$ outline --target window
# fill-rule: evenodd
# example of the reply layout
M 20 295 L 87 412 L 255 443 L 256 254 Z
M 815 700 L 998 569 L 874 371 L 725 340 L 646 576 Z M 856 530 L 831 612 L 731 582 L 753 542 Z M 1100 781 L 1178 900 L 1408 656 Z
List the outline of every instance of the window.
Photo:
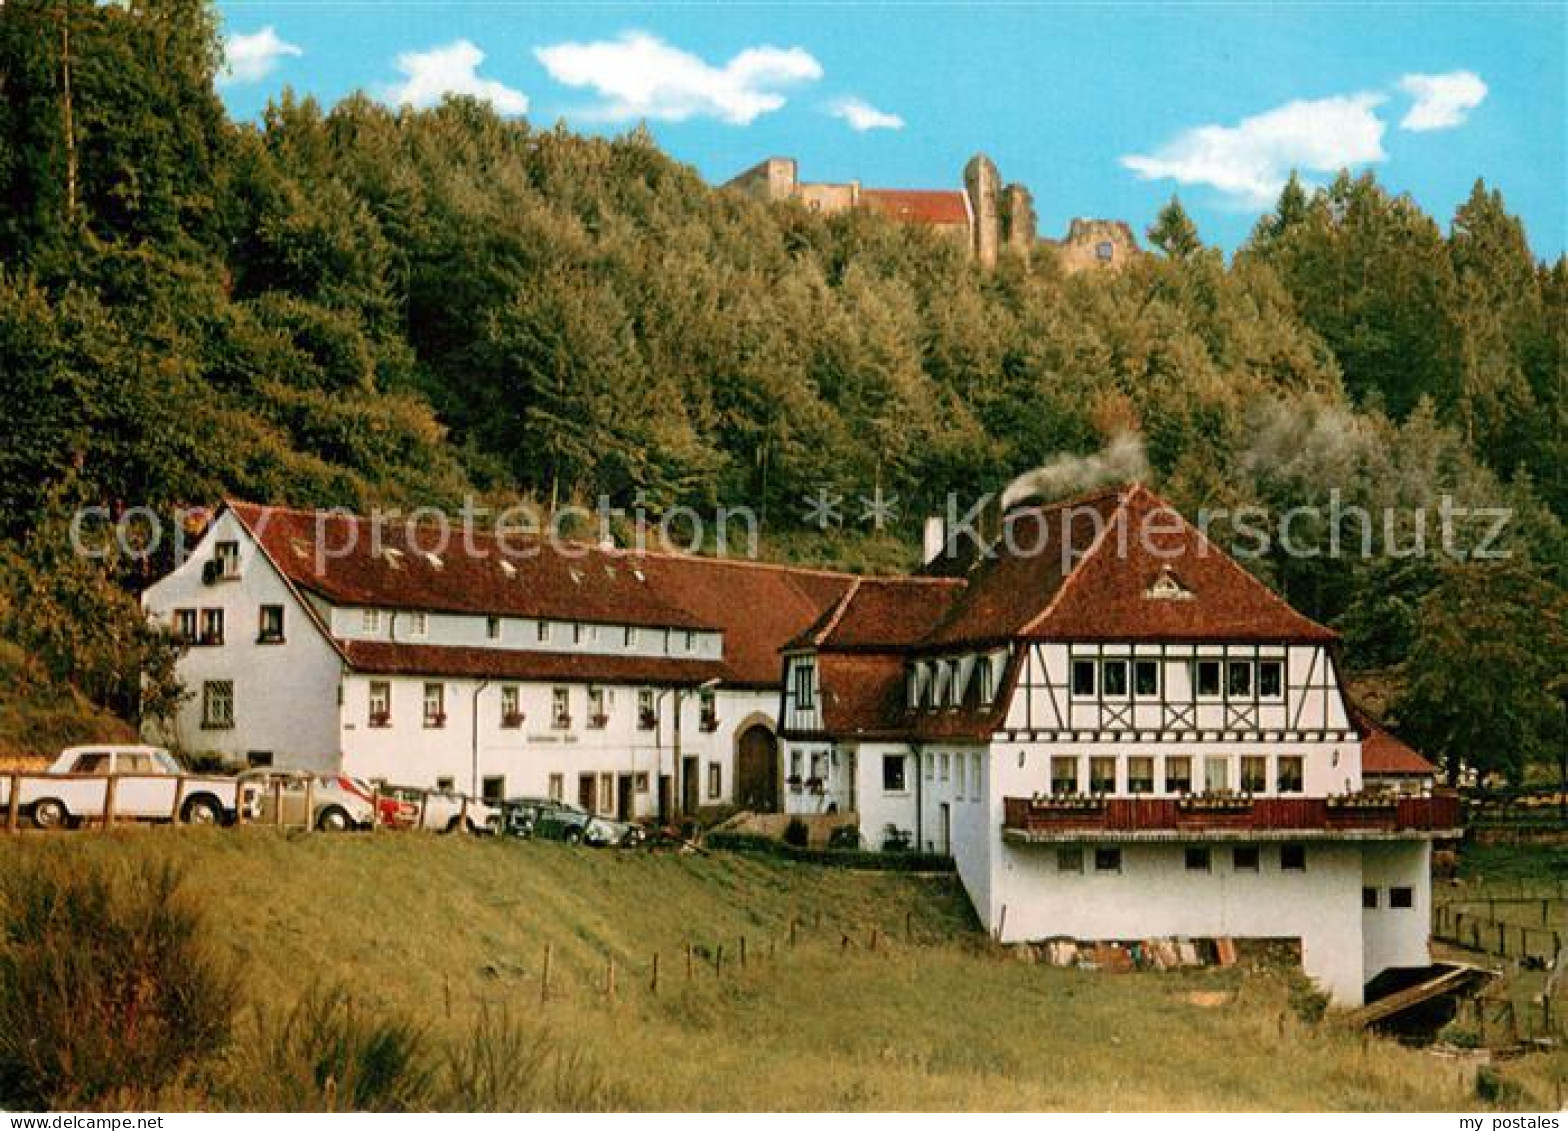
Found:
M 220 541 L 215 544 L 214 560 L 218 563 L 218 573 L 222 578 L 229 579 L 237 578 L 239 574 L 239 549 L 237 541 Z
M 367 608 L 361 610 L 361 632 L 368 635 L 380 634 L 381 629 L 381 613 L 380 609 Z
M 927 782 L 934 781 L 935 775 L 935 757 L 930 753 L 923 754 L 924 772 L 924 777 Z
M 90 752 L 78 756 L 72 767 L 72 772 L 78 774 L 99 774 L 106 775 L 110 773 L 111 765 L 111 756 L 105 752 Z
M 1249 698 L 1252 693 L 1252 677 L 1253 671 L 1251 662 L 1238 662 L 1232 661 L 1227 664 L 1227 693 L 1230 698 Z
M 625 647 L 630 648 L 636 647 L 638 643 L 638 629 L 634 626 L 627 626 L 624 630 L 624 635 L 623 642 Z
M 1072 665 L 1072 692 L 1074 696 L 1089 697 L 1094 696 L 1096 683 L 1094 662 L 1089 660 L 1075 660 Z
M 615 798 L 615 783 L 613 774 L 604 773 L 599 776 L 597 807 L 598 812 L 605 814 L 613 813 Z
M 1240 787 L 1242 792 L 1255 794 L 1266 792 L 1267 759 L 1263 756 L 1243 755 L 1240 760 Z
M 1287 844 L 1281 846 L 1281 869 L 1289 871 L 1306 871 L 1306 851 L 1304 846 L 1299 844 Z
M 801 779 L 803 771 L 803 752 L 798 749 L 792 749 L 790 753 L 790 776 L 797 782 Z
M 1108 794 L 1116 791 L 1116 758 L 1105 756 L 1095 756 L 1090 758 L 1089 772 L 1090 776 L 1090 792 L 1096 794 Z
M 1196 682 L 1197 694 L 1201 697 L 1218 697 L 1221 692 L 1221 666 L 1218 660 L 1199 660 L 1196 667 Z
M 556 729 L 569 729 L 571 725 L 569 689 L 564 687 L 557 687 L 552 690 L 552 727 Z
M 548 780 L 548 797 L 553 801 L 559 802 L 564 800 L 564 775 L 560 773 L 550 773 Z
M 1134 662 L 1134 686 L 1135 694 L 1140 697 L 1155 697 L 1159 695 L 1159 679 L 1160 671 L 1158 662 L 1153 660 L 1139 660 Z
M 685 630 L 683 634 L 683 650 L 687 652 L 695 651 L 697 638 L 696 633 L 690 630 Z
M 246 757 L 247 767 L 252 769 L 267 768 L 274 764 L 274 754 L 270 751 L 248 751 Z
M 607 726 L 608 717 L 605 690 L 599 687 L 589 687 L 588 692 L 588 725 L 590 729 L 603 729 Z
M 1128 683 L 1127 660 L 1107 660 L 1102 663 L 1101 675 L 1102 695 L 1106 697 L 1125 697 L 1128 692 Z
M 634 775 L 634 791 L 639 794 L 648 794 L 650 787 L 650 775 L 646 772 L 639 772 Z
M 1101 262 L 1111 262 L 1114 255 L 1114 246 L 1112 242 L 1108 241 L 1101 241 L 1096 244 L 1095 249 L 1096 259 Z
M 423 705 L 423 723 L 426 728 L 440 728 L 445 725 L 446 717 L 444 706 L 444 683 L 433 682 L 424 684 Z
M 536 629 L 536 635 L 537 641 L 546 643 L 551 641 L 552 635 L 552 623 L 546 620 L 542 620 L 538 622 Z
M 202 707 L 202 727 L 206 729 L 231 729 L 234 725 L 234 694 L 233 681 L 208 681 L 203 684 Z
M 1120 872 L 1122 867 L 1122 854 L 1120 848 L 1112 847 L 1095 849 L 1095 871 L 1100 872 Z
M 1258 846 L 1236 846 L 1233 850 L 1233 866 L 1235 871 L 1242 872 L 1258 872 L 1260 868 L 1260 852 Z
M 962 799 L 966 792 L 966 772 L 967 760 L 963 754 L 954 754 L 955 779 L 956 783 L 954 792 L 957 798 Z
M 699 712 L 700 724 L 703 729 L 710 732 L 718 728 L 718 719 L 716 705 L 716 692 L 710 688 L 700 690 L 699 697 Z
M 1281 661 L 1273 660 L 1260 661 L 1258 672 L 1258 689 L 1260 697 L 1266 699 L 1278 699 L 1283 693 L 1283 665 Z
M 573 627 L 573 635 L 574 643 L 581 644 L 589 644 L 597 642 L 597 626 L 588 624 L 576 623 Z
M 284 639 L 284 606 L 265 604 L 260 606 L 258 643 L 281 643 Z
M 654 691 L 650 688 L 641 688 L 638 692 L 637 706 L 638 710 L 638 725 L 640 730 L 653 730 L 657 725 Z
M 982 658 L 977 661 L 977 690 L 979 701 L 983 704 L 988 704 L 992 702 L 995 694 L 993 670 L 990 660 L 986 658 Z
M 172 631 L 176 640 L 186 643 L 194 643 L 197 638 L 197 614 L 195 609 L 176 609 L 173 614 L 172 623 Z
M 1278 793 L 1300 793 L 1304 790 L 1303 773 L 1304 759 L 1299 755 L 1287 755 L 1278 757 L 1276 788 Z
M 1229 761 L 1223 757 L 1210 757 L 1204 759 L 1204 788 L 1206 793 L 1223 793 L 1229 791 Z
M 973 753 L 971 757 L 971 798 L 977 801 L 981 799 L 982 791 L 982 780 L 981 757 L 979 753 Z
M 939 755 L 939 779 L 943 782 L 948 782 L 950 775 L 950 756 L 946 752 Z
M 1071 756 L 1054 756 L 1051 760 L 1051 791 L 1053 795 L 1071 795 L 1078 793 L 1078 758 Z
M 482 800 L 489 804 L 499 804 L 505 797 L 505 776 L 487 776 L 481 779 L 481 794 Z
M 222 645 L 224 641 L 224 609 L 202 609 L 201 614 L 201 622 L 199 642 L 203 645 Z
M 1184 854 L 1186 870 L 1206 872 L 1211 871 L 1211 850 L 1207 847 L 1187 847 Z
M 1379 906 L 1379 890 L 1375 887 L 1368 886 L 1362 888 L 1362 908 L 1368 910 L 1376 910 Z
M 1391 887 L 1389 891 L 1389 906 L 1393 909 L 1411 909 L 1413 905 L 1413 888 L 1405 886 Z
M 1132 794 L 1148 794 L 1154 791 L 1154 758 L 1146 756 L 1135 756 L 1128 759 L 1128 792 Z
M 882 768 L 883 792 L 892 793 L 901 793 L 907 791 L 906 768 L 906 759 L 904 755 L 887 754 L 883 756 Z
M 500 690 L 500 726 L 505 729 L 516 729 L 522 726 L 523 714 L 520 705 L 520 689 L 515 685 L 503 685 Z
M 709 762 L 708 767 L 708 800 L 718 800 L 722 795 L 722 764 L 717 762 Z
M 486 622 L 486 631 L 487 639 L 492 640 L 500 640 L 502 632 L 502 625 L 501 618 L 497 616 L 488 616 Z
M 1189 794 L 1192 788 L 1192 759 L 1187 756 L 1170 756 L 1165 758 L 1165 792 L 1169 794 Z
M 1057 869 L 1059 873 L 1077 873 L 1081 874 L 1084 870 L 1084 858 L 1083 849 L 1076 847 L 1065 847 L 1057 850 Z
M 389 681 L 379 680 L 369 682 L 368 699 L 368 725 L 373 728 L 383 728 L 391 725 L 391 685 Z
M 794 688 L 797 708 L 804 710 L 814 709 L 814 665 L 809 662 L 797 662 L 794 671 Z
M 428 613 L 421 611 L 413 611 L 408 614 L 408 637 L 413 638 L 425 638 L 428 634 Z

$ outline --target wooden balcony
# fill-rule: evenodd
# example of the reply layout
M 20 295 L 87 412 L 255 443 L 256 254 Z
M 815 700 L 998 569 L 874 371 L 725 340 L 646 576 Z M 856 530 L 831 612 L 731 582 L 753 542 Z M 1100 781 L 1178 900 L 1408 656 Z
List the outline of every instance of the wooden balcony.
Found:
M 1361 839 L 1446 838 L 1459 835 L 1463 819 L 1458 794 L 1440 791 L 1428 796 L 1361 795 L 1331 798 L 1264 797 L 1104 798 L 1004 798 L 1003 838 L 1016 842 L 1055 842 L 1099 839 L 1111 841 Z

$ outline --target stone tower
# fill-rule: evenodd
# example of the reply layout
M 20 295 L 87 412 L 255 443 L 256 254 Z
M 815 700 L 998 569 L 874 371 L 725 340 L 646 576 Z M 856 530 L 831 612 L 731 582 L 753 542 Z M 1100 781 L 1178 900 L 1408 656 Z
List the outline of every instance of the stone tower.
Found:
M 964 171 L 965 191 L 968 197 L 973 218 L 972 245 L 976 259 L 983 268 L 993 268 L 996 263 L 1000 238 L 999 176 L 996 165 L 983 154 L 977 154 L 967 164 Z
M 1037 222 L 1031 195 L 1026 186 L 1018 183 L 1008 184 L 1002 195 L 1001 211 L 1002 239 L 1006 247 L 1027 259 L 1037 240 Z

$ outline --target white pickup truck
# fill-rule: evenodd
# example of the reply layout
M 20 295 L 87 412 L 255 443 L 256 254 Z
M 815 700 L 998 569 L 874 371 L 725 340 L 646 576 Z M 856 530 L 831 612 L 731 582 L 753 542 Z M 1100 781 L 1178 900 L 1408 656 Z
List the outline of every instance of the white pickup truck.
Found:
M 156 746 L 76 746 L 65 749 L 45 772 L 15 775 L 0 774 L 0 815 L 11 812 L 13 783 L 17 791 L 16 810 L 40 830 L 67 827 L 104 818 L 113 782 L 113 815 L 116 820 L 174 820 L 177 806 L 179 820 L 188 824 L 229 824 L 240 814 L 252 815 L 256 801 L 254 788 L 227 776 L 187 774 L 170 752 Z

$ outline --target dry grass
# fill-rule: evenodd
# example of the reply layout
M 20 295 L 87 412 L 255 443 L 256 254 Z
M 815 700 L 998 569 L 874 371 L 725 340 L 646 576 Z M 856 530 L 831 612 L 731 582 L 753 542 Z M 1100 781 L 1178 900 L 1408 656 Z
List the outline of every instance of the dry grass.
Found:
M 1291 982 L 1278 972 L 1243 970 L 1107 975 L 1025 965 L 979 939 L 954 881 L 840 872 L 740 856 L 677 857 L 441 838 L 281 836 L 268 831 L 140 830 L 117 834 L 0 839 L 0 869 L 29 854 L 156 856 L 185 861 L 192 891 L 213 903 L 220 941 L 247 962 L 246 996 L 286 1008 L 310 985 L 336 982 L 459 1041 L 485 1009 L 507 1008 L 545 1024 L 562 1044 L 563 1079 L 553 1087 L 567 1106 L 661 1109 L 1053 1109 L 1452 1110 L 1477 1108 L 1473 1068 L 1299 1018 L 1289 1006 Z M 1546 1107 L 1564 1086 L 1564 1059 L 1539 1057 L 1503 1068 L 1511 1106 Z M 540 975 L 545 944 L 552 948 L 552 1001 L 540 1006 Z M 654 998 L 647 981 L 653 952 L 661 953 L 662 992 Z M 685 980 L 684 946 L 698 946 L 697 977 Z M 617 998 L 603 995 L 610 958 L 616 963 Z M 799 946 L 788 947 L 788 923 L 802 918 Z M 725 946 L 725 976 L 715 977 L 711 957 Z M 748 968 L 736 968 L 742 934 L 748 941 Z M 877 953 L 868 950 L 872 927 L 880 933 Z M 907 920 L 918 941 L 902 941 Z

